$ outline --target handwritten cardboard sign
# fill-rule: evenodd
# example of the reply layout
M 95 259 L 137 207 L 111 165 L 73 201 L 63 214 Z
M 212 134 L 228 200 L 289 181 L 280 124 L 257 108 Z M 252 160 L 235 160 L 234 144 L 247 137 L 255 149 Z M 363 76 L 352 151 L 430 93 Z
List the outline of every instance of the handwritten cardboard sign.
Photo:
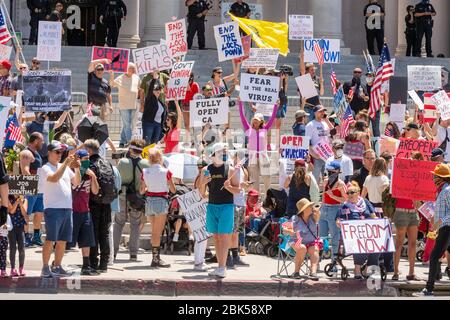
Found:
M 279 55 L 279 49 L 259 48 L 250 48 L 249 58 L 243 62 L 242 67 L 245 68 L 267 68 L 272 69 L 276 67 Z
M 185 61 L 179 62 L 174 64 L 171 71 L 170 78 L 168 82 L 166 98 L 167 101 L 176 100 L 182 100 L 185 98 L 187 90 L 190 75 L 194 65 L 194 61 Z
M 408 90 L 427 91 L 433 91 L 442 87 L 441 76 L 441 66 L 428 66 L 412 65 L 408 65 L 407 69 L 408 73 Z
M 434 141 L 422 140 L 411 139 L 401 138 L 397 149 L 396 158 L 401 158 L 406 159 L 411 157 L 411 152 L 420 152 L 424 157 L 428 161 L 431 157 L 431 153 L 433 149 L 437 148 L 438 143 Z
M 312 15 L 289 15 L 289 40 L 308 40 L 313 39 L 313 34 L 314 36 L 313 29 L 314 24 Z
M 169 50 L 169 54 L 173 57 L 179 57 L 187 54 L 188 50 L 187 40 L 186 23 L 185 19 L 179 19 L 181 20 L 172 21 L 165 24 L 165 28 L 166 42 Z
M 245 55 L 240 35 L 239 34 L 239 27 L 237 22 L 232 22 L 223 24 L 214 26 L 214 31 L 217 47 L 219 62 L 230 60 L 241 57 Z
M 198 190 L 195 190 L 180 196 L 177 199 L 179 205 L 182 213 L 186 219 L 189 226 L 193 233 L 194 238 L 197 242 L 201 242 L 206 240 L 212 236 L 206 231 L 206 212 L 207 200 L 203 198 Z
M 132 50 L 133 52 L 133 58 L 136 65 L 138 75 L 142 75 L 156 71 L 168 70 L 172 68 L 172 59 L 169 50 L 168 46 L 165 44 L 160 44 Z
M 62 22 L 39 21 L 38 45 L 37 52 L 37 59 L 45 61 L 61 61 L 61 50 L 62 28 Z
M 283 135 L 281 137 L 280 150 L 280 154 L 281 158 L 286 159 L 307 159 L 310 141 L 309 137 L 296 136 L 290 135 Z
M 313 148 L 314 153 L 316 153 L 320 158 L 321 159 L 326 162 L 328 159 L 334 155 L 331 145 L 327 142 L 320 141 L 322 142 L 318 142 Z
M 37 194 L 38 185 L 39 177 L 38 175 L 11 175 L 9 182 L 9 194 L 14 195 L 33 195 Z
M 448 94 L 443 90 L 442 90 L 432 96 L 431 98 L 440 114 L 441 119 L 445 121 L 446 120 L 450 119 L 450 99 Z
M 92 49 L 92 60 L 103 59 L 107 59 L 112 60 L 113 64 L 104 64 L 105 70 L 111 70 L 115 72 L 122 73 L 126 73 L 128 70 L 128 66 L 130 53 L 129 49 L 116 48 L 102 47 L 94 46 Z

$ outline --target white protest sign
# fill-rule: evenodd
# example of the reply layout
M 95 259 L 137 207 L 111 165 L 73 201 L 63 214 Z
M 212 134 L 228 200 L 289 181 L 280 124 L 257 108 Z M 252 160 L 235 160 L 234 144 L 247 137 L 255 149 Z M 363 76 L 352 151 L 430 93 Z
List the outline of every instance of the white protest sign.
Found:
M 209 122 L 212 125 L 219 125 L 228 123 L 229 103 L 229 97 L 223 98 L 214 98 L 198 100 L 190 100 L 190 127 L 201 127 Z
M 308 40 L 313 39 L 313 15 L 289 15 L 289 40 Z
M 211 236 L 206 230 L 206 213 L 207 199 L 203 199 L 198 189 L 190 192 L 183 195 L 180 195 L 177 199 L 179 205 L 182 213 L 186 220 L 189 226 L 192 231 L 194 238 L 197 242 L 201 242 L 206 240 Z
M 6 45 L 0 44 L 0 60 L 10 60 L 11 53 L 12 51 L 12 47 Z
M 250 48 L 250 54 L 248 59 L 244 60 L 242 64 L 242 68 L 248 68 L 252 67 L 257 68 L 267 68 L 272 69 L 276 67 L 279 55 L 279 49 L 255 48 Z
M 274 105 L 272 104 L 263 104 L 257 103 L 255 106 L 257 110 L 255 111 L 258 113 L 260 113 L 267 117 L 268 117 L 272 116 L 274 109 Z
M 244 56 L 244 52 L 242 43 L 241 38 L 239 32 L 239 27 L 237 22 L 231 22 L 224 24 L 214 26 L 214 31 L 216 42 L 219 62 L 230 60 Z
M 434 217 L 435 211 L 435 202 L 428 202 L 430 201 L 426 202 L 417 210 L 429 221 L 431 221 L 431 218 Z
M 390 112 L 389 116 L 389 120 L 396 123 L 400 131 L 403 130 L 404 126 L 406 109 L 406 105 L 404 104 L 391 104 Z
M 304 54 L 305 62 L 318 63 L 318 61 L 314 51 L 314 43 L 319 43 L 324 52 L 324 63 L 331 63 L 333 64 L 340 63 L 341 56 L 340 49 L 340 39 L 313 39 L 311 40 L 304 40 Z
M 240 97 L 241 101 L 245 101 L 257 103 L 270 104 L 275 104 L 278 99 L 278 95 L 280 79 L 279 77 L 271 76 L 267 76 L 255 75 L 247 73 L 241 73 L 240 90 Z
M 140 76 L 151 72 L 172 69 L 172 59 L 169 52 L 168 46 L 165 44 L 160 44 L 132 50 L 133 52 L 133 58 L 136 65 L 137 72 Z
M 450 99 L 447 94 L 444 90 L 442 90 L 432 96 L 431 98 L 434 103 L 436 106 L 441 116 L 441 119 L 445 121 L 449 119 L 450 119 Z
M 37 59 L 45 61 L 61 61 L 61 50 L 62 28 L 62 22 L 39 21 L 38 45 L 37 50 Z
M 366 219 L 362 220 L 341 220 L 341 234 L 346 254 L 366 254 L 373 253 L 394 252 L 395 250 L 391 227 L 391 225 L 388 219 Z
M 331 145 L 327 142 L 322 142 L 322 141 L 318 143 L 313 147 L 314 154 L 315 152 L 323 161 L 327 161 L 328 159 L 334 155 Z
M 248 3 L 249 6 L 251 11 L 249 19 L 254 20 L 262 20 L 263 18 L 263 8 L 262 4 Z M 221 11 L 222 21 L 223 23 L 231 21 L 231 19 L 228 13 L 230 11 L 232 3 L 234 2 L 223 2 L 219 4 L 221 7 Z
M 424 104 L 423 102 L 417 94 L 415 90 L 412 90 L 408 91 L 409 96 L 411 97 L 414 102 L 418 107 L 420 110 L 424 110 Z
M 280 158 L 279 161 L 279 185 L 284 188 L 284 184 L 286 179 L 289 175 L 292 175 L 295 169 L 295 160 L 288 159 L 284 159 Z
M 167 101 L 178 100 L 182 100 L 185 98 L 187 90 L 189 79 L 194 63 L 194 61 L 185 61 L 183 62 L 179 62 L 174 64 L 172 68 L 169 81 L 168 80 L 166 99 Z
M 408 90 L 425 91 L 433 91 L 437 89 L 440 89 L 442 85 L 441 80 L 441 66 L 429 66 L 411 65 L 407 65 L 408 75 Z
M 305 74 L 305 75 L 295 78 L 296 82 L 302 96 L 302 98 L 308 99 L 312 97 L 318 96 L 318 93 L 314 83 L 309 73 Z
M 281 158 L 292 159 L 307 159 L 310 142 L 310 138 L 306 137 L 290 135 L 281 135 L 280 150 L 280 154 Z
M 173 57 L 179 57 L 184 55 L 188 52 L 187 40 L 186 23 L 185 19 L 179 19 L 181 20 L 172 21 L 165 24 L 166 43 L 169 49 L 169 54 Z
M 1 96 L 0 97 L 0 125 L 1 129 L 6 127 L 6 123 L 8 119 L 11 102 L 11 97 Z M 2 146 L 4 142 L 5 132 L 6 130 L 0 130 L 0 142 Z

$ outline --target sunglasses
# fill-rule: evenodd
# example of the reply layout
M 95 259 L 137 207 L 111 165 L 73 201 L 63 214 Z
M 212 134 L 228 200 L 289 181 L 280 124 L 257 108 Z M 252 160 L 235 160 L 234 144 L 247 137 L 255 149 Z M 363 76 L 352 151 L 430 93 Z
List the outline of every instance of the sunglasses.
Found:
M 215 73 L 222 74 L 224 72 L 220 71 L 215 71 Z
M 63 153 L 63 152 L 59 150 L 53 151 L 55 153 L 58 155 L 64 154 Z
M 32 64 L 39 65 L 42 63 L 36 61 L 32 61 Z
M 25 70 L 27 68 L 25 67 L 20 67 L 19 70 Z
M 104 69 L 102 68 L 98 68 L 100 69 L 96 69 L 96 71 L 102 71 L 103 73 Z
M 363 72 L 361 71 L 354 71 L 353 73 L 361 74 Z
M 353 195 L 359 193 L 355 191 L 350 191 L 346 193 L 348 194 L 346 195 Z

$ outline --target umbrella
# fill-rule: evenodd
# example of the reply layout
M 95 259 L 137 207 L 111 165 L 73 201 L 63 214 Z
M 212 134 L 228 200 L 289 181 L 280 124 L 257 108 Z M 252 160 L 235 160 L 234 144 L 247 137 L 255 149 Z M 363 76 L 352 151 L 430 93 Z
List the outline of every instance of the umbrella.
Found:
M 173 173 L 173 177 L 182 179 L 185 182 L 193 182 L 198 175 L 198 171 L 197 164 L 199 157 L 190 154 L 184 153 L 172 153 L 166 155 L 164 157 L 168 164 L 167 167 Z
M 81 120 L 77 127 L 78 135 L 78 139 L 84 143 L 87 139 L 94 139 L 98 140 L 99 144 L 101 145 L 108 139 L 109 135 L 107 124 L 95 116 L 90 117 L 86 117 Z

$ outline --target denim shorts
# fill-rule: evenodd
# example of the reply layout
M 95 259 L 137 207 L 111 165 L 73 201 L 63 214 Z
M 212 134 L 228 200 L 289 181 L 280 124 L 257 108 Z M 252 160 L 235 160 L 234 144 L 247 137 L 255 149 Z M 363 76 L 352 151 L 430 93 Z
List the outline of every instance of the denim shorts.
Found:
M 234 226 L 234 204 L 207 204 L 206 224 L 206 228 L 207 232 L 214 234 L 232 234 Z
M 146 199 L 145 214 L 148 216 L 153 216 L 165 214 L 168 214 L 169 204 L 168 200 L 166 198 L 160 197 L 147 197 Z
M 394 215 L 393 220 L 396 227 L 397 228 L 402 227 L 419 226 L 420 220 L 419 216 L 416 210 L 402 209 L 397 208 Z
M 282 105 L 284 106 L 279 106 L 277 110 L 276 117 L 277 119 L 284 118 L 286 117 L 287 109 L 287 105 Z
M 44 212 L 44 216 L 46 231 L 46 240 L 55 242 L 56 241 L 62 241 L 71 242 L 72 240 L 73 224 L 72 209 L 48 208 Z
M 80 248 L 95 247 L 94 227 L 90 212 L 79 213 L 75 212 L 73 214 L 73 227 L 72 240 L 69 246 L 74 248 L 78 242 L 79 249 Z
M 235 206 L 234 213 L 234 229 L 233 231 L 237 233 L 240 233 L 245 231 L 245 222 L 244 218 L 245 214 L 245 207 Z
M 28 200 L 28 205 L 27 214 L 30 215 L 36 213 L 40 213 L 44 212 L 43 194 L 35 194 L 37 195 L 27 196 L 26 195 L 27 202 Z

